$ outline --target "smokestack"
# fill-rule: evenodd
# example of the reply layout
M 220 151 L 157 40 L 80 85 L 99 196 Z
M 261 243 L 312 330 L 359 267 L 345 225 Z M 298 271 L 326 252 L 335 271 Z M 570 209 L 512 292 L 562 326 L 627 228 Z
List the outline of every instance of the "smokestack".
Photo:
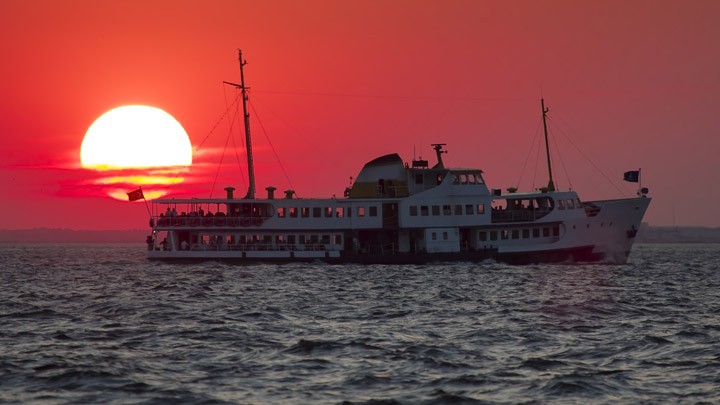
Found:
M 285 198 L 288 199 L 292 199 L 295 192 L 293 191 L 295 190 L 286 190 L 284 191 L 285 195 Z
M 273 200 L 274 198 L 274 192 L 276 189 L 276 188 L 272 186 L 269 186 L 265 188 L 267 190 L 268 200 Z
M 235 189 L 234 187 L 229 186 L 224 189 L 227 193 L 227 199 L 233 199 L 233 193 Z

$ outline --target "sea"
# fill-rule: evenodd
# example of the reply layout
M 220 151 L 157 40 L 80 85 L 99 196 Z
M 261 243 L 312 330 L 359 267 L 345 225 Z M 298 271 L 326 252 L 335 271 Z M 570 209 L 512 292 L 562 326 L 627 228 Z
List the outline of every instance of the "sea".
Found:
M 578 404 L 720 403 L 720 244 L 637 244 L 626 265 L 574 264 L 512 266 L 500 263 L 442 263 L 418 266 L 297 264 L 230 265 L 219 262 L 168 264 L 145 260 L 143 244 L 0 244 L 0 404 Z

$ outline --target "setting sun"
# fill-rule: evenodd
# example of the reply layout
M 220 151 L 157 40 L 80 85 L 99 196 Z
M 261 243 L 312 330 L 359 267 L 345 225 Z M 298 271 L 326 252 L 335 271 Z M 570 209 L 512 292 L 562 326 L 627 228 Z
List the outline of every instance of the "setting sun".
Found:
M 88 129 L 81 146 L 81 159 L 82 167 L 96 169 L 112 169 L 175 166 L 186 166 L 192 164 L 192 148 L 187 134 L 179 122 L 169 114 L 161 109 L 147 106 L 131 105 L 116 108 L 103 114 Z
M 104 193 L 118 199 L 126 199 L 125 188 L 140 185 L 146 186 L 145 195 L 150 198 L 159 197 L 165 193 L 157 188 L 184 181 L 180 174 L 184 168 L 192 164 L 192 147 L 187 134 L 181 124 L 171 115 L 159 108 L 139 105 L 130 105 L 116 108 L 105 113 L 93 122 L 87 131 L 83 140 L 80 153 L 81 164 L 83 168 L 108 173 L 104 177 L 96 179 L 94 184 L 108 186 Z M 167 168 L 178 168 L 175 170 L 167 170 Z

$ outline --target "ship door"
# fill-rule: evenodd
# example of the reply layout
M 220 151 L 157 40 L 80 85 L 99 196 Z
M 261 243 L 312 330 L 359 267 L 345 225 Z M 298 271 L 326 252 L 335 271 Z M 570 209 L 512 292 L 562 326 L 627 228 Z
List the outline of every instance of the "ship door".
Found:
M 383 203 L 382 208 L 382 212 L 383 228 L 388 229 L 397 229 L 399 226 L 398 203 Z

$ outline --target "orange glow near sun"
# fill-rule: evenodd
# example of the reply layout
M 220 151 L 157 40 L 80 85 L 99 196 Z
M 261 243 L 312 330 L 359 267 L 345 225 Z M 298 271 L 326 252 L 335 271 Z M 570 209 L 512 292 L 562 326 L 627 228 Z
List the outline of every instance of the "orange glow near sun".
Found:
M 162 196 L 164 192 L 153 186 L 164 186 L 181 183 L 184 178 L 180 176 L 192 163 L 192 147 L 187 134 L 181 124 L 171 115 L 159 108 L 139 105 L 129 105 L 113 109 L 103 114 L 91 125 L 86 133 L 81 146 L 80 157 L 82 167 L 100 172 L 113 172 L 109 176 L 96 179 L 94 183 L 100 185 L 113 185 L 104 192 L 115 199 L 127 200 L 126 190 L 118 188 L 123 185 L 133 189 L 139 186 L 143 186 L 145 197 L 150 199 Z

